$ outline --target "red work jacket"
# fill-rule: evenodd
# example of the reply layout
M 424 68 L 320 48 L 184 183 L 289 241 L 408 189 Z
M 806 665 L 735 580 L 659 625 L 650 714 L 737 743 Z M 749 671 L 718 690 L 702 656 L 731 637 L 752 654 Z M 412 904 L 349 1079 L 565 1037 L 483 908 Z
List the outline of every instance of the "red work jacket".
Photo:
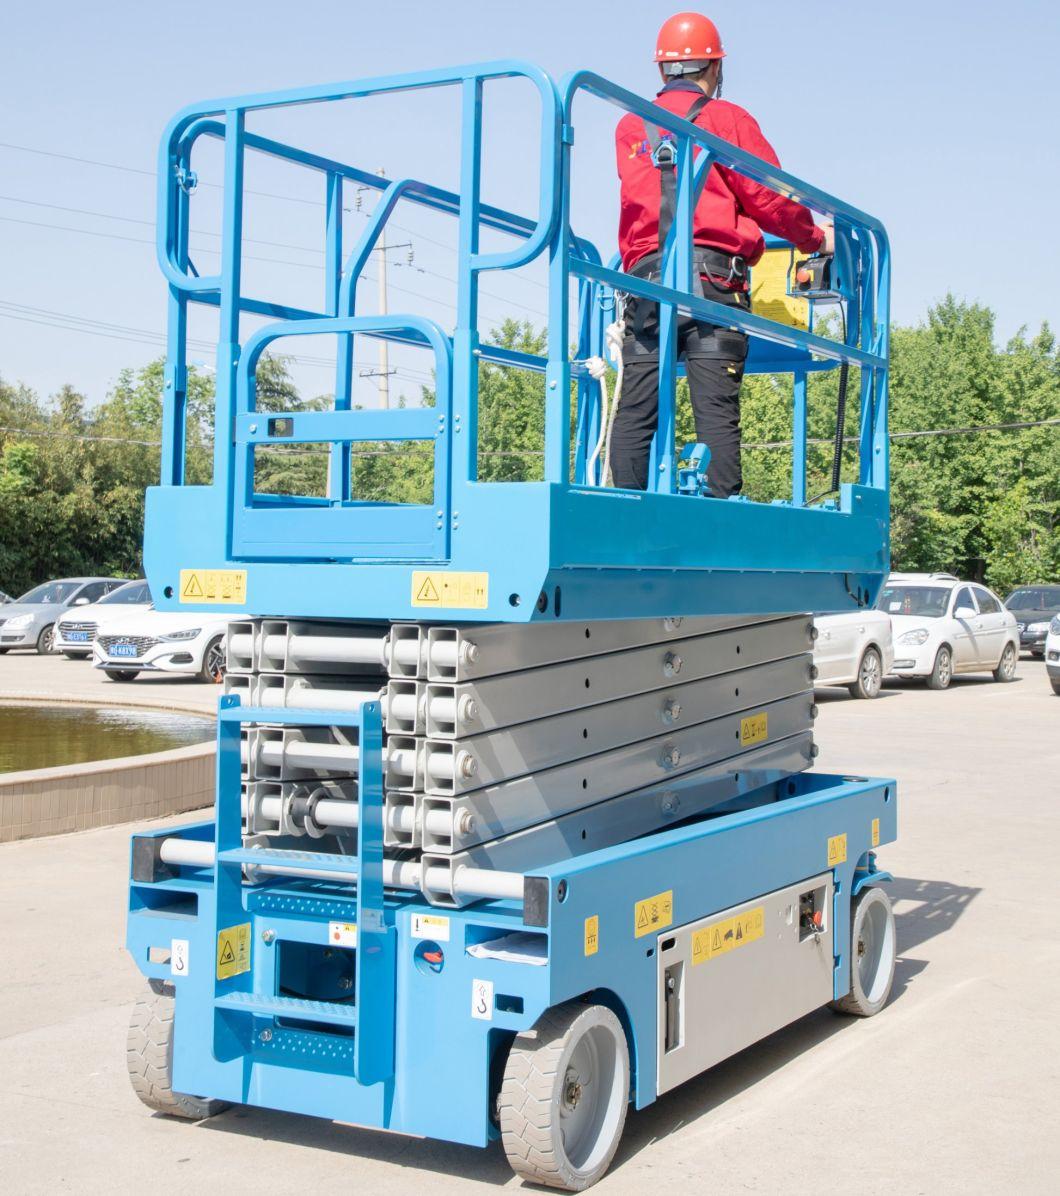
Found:
M 809 210 L 733 170 L 715 164 L 711 169 L 694 214 L 694 243 L 744 257 L 753 265 L 764 251 L 763 230 L 792 242 L 800 252 L 815 252 L 824 239 Z M 628 271 L 638 260 L 659 249 L 660 172 L 653 164 L 642 118 L 630 113 L 619 122 L 616 132 L 617 167 L 621 185 L 619 244 L 624 269 Z M 719 137 L 779 167 L 779 161 L 756 121 L 746 110 L 728 101 L 712 99 L 699 114 L 695 123 Z M 662 107 L 683 116 L 702 92 L 695 84 L 683 80 L 664 87 L 654 101 Z

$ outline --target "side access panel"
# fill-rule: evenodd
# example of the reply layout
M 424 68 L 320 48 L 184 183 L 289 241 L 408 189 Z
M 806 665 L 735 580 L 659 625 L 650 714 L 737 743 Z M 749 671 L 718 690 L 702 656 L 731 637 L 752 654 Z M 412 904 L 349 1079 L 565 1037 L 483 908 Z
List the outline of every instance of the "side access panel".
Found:
M 833 882 L 829 872 L 698 920 L 658 936 L 658 1094 L 664 1093 L 833 999 Z

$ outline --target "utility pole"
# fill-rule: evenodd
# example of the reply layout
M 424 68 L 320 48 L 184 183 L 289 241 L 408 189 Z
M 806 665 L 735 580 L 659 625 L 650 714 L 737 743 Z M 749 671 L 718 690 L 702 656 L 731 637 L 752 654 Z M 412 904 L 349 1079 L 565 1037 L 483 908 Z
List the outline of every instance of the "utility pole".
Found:
M 380 235 L 377 246 L 378 260 L 378 313 L 382 316 L 388 314 L 387 277 L 387 261 L 386 228 L 385 223 L 380 230 Z M 390 403 L 389 380 L 389 366 L 388 341 L 381 337 L 378 342 L 380 380 L 379 387 L 382 407 L 388 410 Z M 385 177 L 385 171 L 381 169 L 378 172 L 380 176 Z

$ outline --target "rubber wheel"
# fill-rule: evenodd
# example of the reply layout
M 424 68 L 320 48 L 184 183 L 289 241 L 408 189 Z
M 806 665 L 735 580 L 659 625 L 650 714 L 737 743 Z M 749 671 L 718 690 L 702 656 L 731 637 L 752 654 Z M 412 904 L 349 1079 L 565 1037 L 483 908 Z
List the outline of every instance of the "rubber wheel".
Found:
M 1051 679 L 1051 684 L 1054 694 L 1060 695 L 1060 679 Z
M 161 981 L 149 981 L 150 988 L 133 1009 L 127 1039 L 127 1067 L 134 1092 L 149 1108 L 168 1115 L 193 1120 L 200 1120 L 214 1116 L 229 1106 L 226 1102 L 190 1096 L 174 1092 L 171 1085 L 174 1033 L 175 1002 L 172 985 Z
M 629 1101 L 629 1059 L 625 1033 L 615 1013 L 603 1006 L 571 1002 L 546 1011 L 531 1029 L 516 1036 L 509 1053 L 498 1100 L 498 1113 L 503 1145 L 510 1165 L 519 1176 L 531 1182 L 579 1192 L 597 1182 L 608 1169 L 620 1141 Z
M 950 649 L 944 645 L 938 649 L 932 670 L 927 679 L 927 688 L 934 690 L 943 690 L 949 687 L 952 677 L 952 654 Z
M 54 651 L 54 625 L 49 625 L 42 629 L 37 639 L 36 646 L 36 650 L 37 654 L 42 655 L 52 654 Z
M 206 682 L 218 684 L 223 680 L 226 666 L 226 658 L 223 637 L 218 637 L 210 643 L 204 651 L 202 663 L 199 673 L 200 679 Z
M 855 901 L 852 913 L 851 956 L 851 992 L 830 1004 L 836 1012 L 863 1017 L 873 1016 L 883 1008 L 890 994 L 893 982 L 897 950 L 895 921 L 890 900 L 881 888 L 872 886 L 862 890 Z
M 88 658 L 89 654 L 87 653 L 66 651 L 64 650 L 62 654 L 70 660 L 83 660 Z
M 1013 645 L 1009 642 L 1004 649 L 997 668 L 993 670 L 994 681 L 1005 683 L 1014 681 L 1016 673 L 1017 659 L 1018 655 Z
M 110 680 L 118 682 L 132 682 L 138 675 L 138 670 L 110 669 L 103 670 Z
M 858 669 L 857 678 L 848 688 L 853 698 L 861 699 L 873 699 L 879 696 L 882 685 L 882 659 L 878 650 L 870 645 L 863 654 Z

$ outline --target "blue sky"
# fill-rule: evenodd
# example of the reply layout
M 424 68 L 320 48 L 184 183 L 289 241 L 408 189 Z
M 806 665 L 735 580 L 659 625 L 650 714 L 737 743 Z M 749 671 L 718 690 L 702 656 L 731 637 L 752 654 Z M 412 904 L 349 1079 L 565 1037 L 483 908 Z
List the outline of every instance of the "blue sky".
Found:
M 192 100 L 500 57 L 528 58 L 556 74 L 587 66 L 645 94 L 656 88 L 652 53 L 657 27 L 675 8 L 668 2 L 393 0 L 383 3 L 184 0 L 180 5 L 106 0 L 91 4 L 55 0 L 49 5 L 10 5 L 3 19 L 4 61 L 0 87 L 0 376 L 50 393 L 69 380 L 98 402 L 123 366 L 138 366 L 160 353 L 166 294 L 149 244 L 154 216 L 153 170 L 159 135 L 172 112 Z M 895 262 L 894 317 L 913 322 L 947 291 L 994 306 L 1002 339 L 1022 325 L 1060 324 L 1060 249 L 1051 226 L 1060 192 L 1056 121 L 1060 108 L 1060 7 L 1042 0 L 859 3 L 719 0 L 705 9 L 720 25 L 727 49 L 726 96 L 754 112 L 787 168 L 884 219 L 891 233 Z M 453 104 L 437 98 L 344 106 L 330 113 L 301 108 L 269 127 L 363 166 L 453 183 Z M 248 217 L 248 268 L 256 282 L 292 297 L 315 293 L 319 215 L 305 181 L 267 168 L 255 177 L 263 196 Z M 488 96 L 486 198 L 527 211 L 534 193 L 534 98 L 517 84 Z M 578 115 L 575 169 L 577 225 L 610 254 L 616 219 L 612 108 L 589 101 Z M 414 262 L 393 251 L 390 306 L 446 317 L 454 261 L 447 228 L 411 212 L 394 235 L 413 241 Z M 540 322 L 545 297 L 539 270 L 487 282 L 486 319 L 512 314 Z M 203 187 L 196 242 L 209 266 L 216 197 Z M 326 389 L 327 371 L 300 345 L 299 384 Z M 395 386 L 413 395 L 425 365 L 399 358 Z M 211 361 L 209 320 L 196 324 L 202 361 Z M 352 210 L 346 219 L 355 230 L 363 214 Z

